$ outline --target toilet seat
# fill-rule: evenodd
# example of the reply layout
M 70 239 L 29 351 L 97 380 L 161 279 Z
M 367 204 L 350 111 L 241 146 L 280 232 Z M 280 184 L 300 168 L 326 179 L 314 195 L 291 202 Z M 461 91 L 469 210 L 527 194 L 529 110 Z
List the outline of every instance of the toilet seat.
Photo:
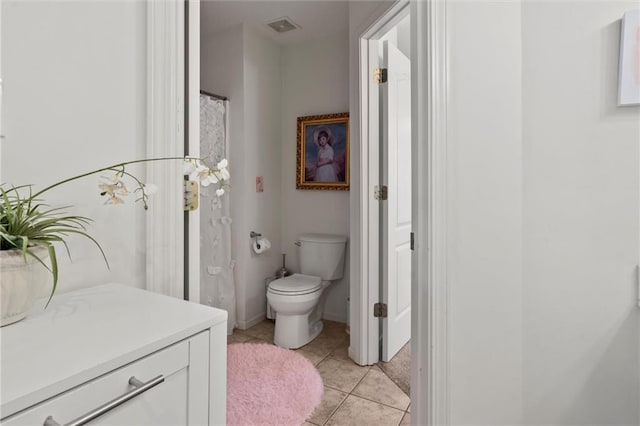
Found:
M 322 280 L 318 277 L 300 274 L 294 274 L 290 276 L 272 281 L 269 285 L 269 291 L 275 294 L 286 295 L 292 296 L 310 294 L 319 291 L 322 287 Z

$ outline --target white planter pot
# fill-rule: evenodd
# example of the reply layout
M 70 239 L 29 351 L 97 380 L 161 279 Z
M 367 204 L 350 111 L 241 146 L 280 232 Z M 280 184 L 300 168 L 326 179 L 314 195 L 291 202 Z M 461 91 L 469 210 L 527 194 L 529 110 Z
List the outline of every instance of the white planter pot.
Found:
M 43 291 L 47 282 L 50 280 L 51 274 L 44 266 L 31 256 L 27 255 L 26 264 L 20 249 L 0 251 L 0 326 L 11 324 L 24 318 L 33 305 L 36 299 L 43 296 Z M 37 246 L 29 249 L 46 263 L 48 256 L 47 248 L 43 246 Z

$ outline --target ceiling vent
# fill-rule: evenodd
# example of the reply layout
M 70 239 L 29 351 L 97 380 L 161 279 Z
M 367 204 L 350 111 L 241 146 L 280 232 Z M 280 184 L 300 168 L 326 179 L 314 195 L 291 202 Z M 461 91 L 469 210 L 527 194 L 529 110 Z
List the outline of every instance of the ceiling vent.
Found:
M 298 28 L 300 27 L 292 22 L 290 18 L 286 17 L 282 17 L 268 24 L 272 29 L 279 33 L 284 33 Z

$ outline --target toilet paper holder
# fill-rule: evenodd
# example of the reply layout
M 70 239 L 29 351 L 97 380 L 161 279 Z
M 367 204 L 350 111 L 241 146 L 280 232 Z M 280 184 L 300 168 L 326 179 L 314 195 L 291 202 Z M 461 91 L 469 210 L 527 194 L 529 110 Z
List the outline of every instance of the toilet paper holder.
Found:
M 250 238 L 254 239 L 252 246 L 256 254 L 260 254 L 270 249 L 271 245 L 270 241 L 266 238 L 263 237 L 261 233 L 258 233 L 254 231 L 250 231 Z
M 254 239 L 254 244 L 257 244 L 259 248 L 259 238 L 262 237 L 262 234 L 254 231 L 250 231 L 250 238 L 253 239 Z

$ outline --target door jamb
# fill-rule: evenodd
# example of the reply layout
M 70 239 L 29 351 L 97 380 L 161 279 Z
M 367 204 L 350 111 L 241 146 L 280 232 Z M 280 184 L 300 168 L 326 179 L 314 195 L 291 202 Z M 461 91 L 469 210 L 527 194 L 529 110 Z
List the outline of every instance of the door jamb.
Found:
M 184 44 L 184 2 L 148 2 L 146 6 L 147 14 L 147 157 L 182 157 L 184 153 Z M 184 298 L 184 251 L 182 162 L 178 161 L 150 162 L 146 164 L 146 179 L 164 189 L 153 197 L 151 208 L 147 211 L 146 244 L 146 289 L 179 298 Z
M 450 423 L 449 385 L 447 242 L 447 141 L 448 57 L 447 49 L 446 0 L 400 0 L 388 9 L 358 38 L 359 56 L 359 89 L 361 157 L 359 208 L 363 216 L 359 241 L 360 255 L 360 289 L 352 289 L 352 300 L 358 304 L 356 320 L 351 325 L 353 348 L 350 353 L 359 364 L 372 364 L 378 360 L 379 323 L 372 316 L 373 300 L 379 297 L 379 208 L 372 196 L 373 186 L 379 182 L 378 149 L 369 149 L 368 141 L 378 141 L 378 129 L 370 119 L 377 116 L 377 102 L 372 101 L 371 67 L 377 60 L 377 49 L 372 50 L 371 39 L 408 3 L 411 9 L 412 115 L 412 146 L 412 223 L 415 239 L 415 247 L 412 258 L 412 344 L 411 379 L 412 424 L 445 425 Z
M 147 2 L 147 154 L 148 158 L 161 157 L 182 157 L 185 153 L 185 132 L 188 136 L 188 148 L 191 156 L 199 156 L 199 0 L 164 2 Z M 185 215 L 183 208 L 183 166 L 181 161 L 151 162 L 147 164 L 147 180 L 157 184 L 164 190 L 153 196 L 153 205 L 147 213 L 146 258 L 146 289 L 180 298 L 186 298 L 188 292 L 188 300 L 198 302 L 200 294 L 199 263 L 199 211 L 189 213 L 189 249 L 186 245 Z M 187 94 L 184 88 L 187 81 L 191 82 Z M 189 250 L 188 262 L 183 254 Z M 189 35 L 185 33 L 187 18 Z M 184 113 L 188 108 L 188 117 Z
M 200 0 L 185 0 L 186 12 L 186 44 L 185 49 L 186 55 L 186 79 L 185 83 L 186 91 L 185 97 L 187 108 L 186 123 L 187 136 L 185 143 L 185 152 L 192 157 L 200 157 Z M 200 260 L 200 209 L 185 212 L 185 250 L 187 254 L 185 258 L 186 281 L 185 286 L 187 290 L 186 299 L 193 302 L 200 303 Z
M 362 365 L 372 365 L 380 360 L 380 348 L 379 344 L 381 332 L 379 318 L 373 317 L 373 305 L 380 300 L 380 273 L 379 269 L 380 259 L 380 203 L 373 198 L 374 188 L 380 181 L 379 158 L 379 142 L 380 138 L 378 125 L 379 105 L 379 85 L 373 81 L 372 72 L 379 64 L 378 39 L 401 20 L 409 11 L 409 0 L 400 0 L 384 11 L 358 38 L 359 50 L 359 70 L 360 138 L 362 142 L 360 146 L 361 167 L 360 172 L 360 210 L 362 214 L 362 230 L 359 243 L 361 255 L 360 276 L 361 288 L 358 296 L 351 298 L 360 305 L 358 320 L 352 325 L 351 329 L 357 348 L 351 355 L 360 355 L 355 360 Z
M 414 401 L 421 402 L 412 407 L 412 422 L 415 415 L 416 424 L 437 425 L 450 425 L 449 384 L 449 313 L 447 259 L 449 224 L 447 218 L 449 183 L 448 177 L 447 136 L 448 86 L 447 0 L 411 0 L 412 98 L 412 161 L 412 216 L 415 245 L 412 261 L 412 359 L 411 396 Z

